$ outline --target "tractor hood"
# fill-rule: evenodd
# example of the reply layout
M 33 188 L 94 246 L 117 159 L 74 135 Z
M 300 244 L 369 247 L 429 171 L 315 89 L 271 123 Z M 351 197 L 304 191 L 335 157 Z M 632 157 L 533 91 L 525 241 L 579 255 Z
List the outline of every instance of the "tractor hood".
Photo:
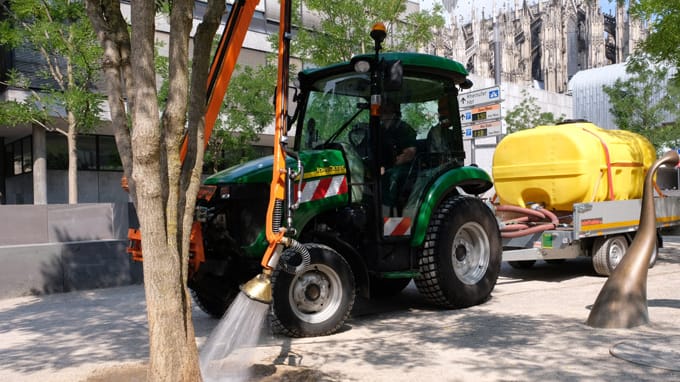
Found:
M 207 185 L 227 184 L 250 183 L 270 183 L 272 178 L 273 156 L 266 156 L 238 165 L 229 168 L 219 172 L 207 178 L 203 183 Z M 323 177 L 347 173 L 345 161 L 340 151 L 335 149 L 328 149 L 326 150 L 312 150 L 299 153 L 300 159 L 303 165 L 304 169 L 303 179 Z M 287 157 L 286 162 L 289 168 L 297 169 L 297 164 L 295 158 Z

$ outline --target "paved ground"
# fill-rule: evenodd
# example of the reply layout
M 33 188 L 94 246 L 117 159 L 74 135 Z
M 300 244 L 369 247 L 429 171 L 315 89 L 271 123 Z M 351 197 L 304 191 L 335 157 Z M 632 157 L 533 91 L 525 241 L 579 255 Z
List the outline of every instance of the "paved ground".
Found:
M 648 280 L 648 302 L 651 325 L 628 330 L 610 330 L 594 329 L 584 325 L 589 309 L 606 279 L 595 276 L 588 259 L 578 259 L 556 265 L 541 263 L 529 270 L 515 270 L 504 264 L 501 277 L 490 301 L 480 306 L 456 311 L 437 310 L 425 303 L 411 284 L 397 299 L 376 303 L 359 302 L 353 316 L 341 333 L 321 338 L 291 339 L 272 336 L 264 329 L 253 368 L 259 381 L 290 380 L 319 381 L 598 381 L 680 381 L 680 290 L 680 237 L 669 237 L 668 247 L 662 250 L 656 267 L 650 270 Z M 143 381 L 143 361 L 148 356 L 143 291 L 140 286 L 0 300 L 0 381 Z M 197 340 L 200 346 L 218 322 L 195 310 Z

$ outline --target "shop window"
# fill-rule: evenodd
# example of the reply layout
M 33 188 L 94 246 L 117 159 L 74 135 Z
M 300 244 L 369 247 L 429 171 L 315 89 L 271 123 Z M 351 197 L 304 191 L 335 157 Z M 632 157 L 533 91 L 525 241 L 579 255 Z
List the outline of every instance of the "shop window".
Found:
M 6 169 L 6 174 L 11 175 L 19 175 L 32 172 L 32 147 L 31 136 L 29 136 L 13 142 L 5 146 L 6 156 L 8 159 Z
M 91 135 L 81 135 L 77 137 L 77 144 L 78 170 L 90 170 L 94 171 L 97 170 L 97 136 Z
M 46 138 L 46 156 L 47 168 L 51 170 L 66 170 L 68 166 L 67 141 L 64 135 L 57 133 L 47 133 Z
M 115 142 L 114 136 L 96 135 L 81 135 L 77 137 L 78 167 L 79 170 L 99 171 L 122 171 L 122 166 Z M 64 135 L 57 133 L 47 133 L 47 168 L 53 170 L 66 170 L 68 166 L 67 141 Z

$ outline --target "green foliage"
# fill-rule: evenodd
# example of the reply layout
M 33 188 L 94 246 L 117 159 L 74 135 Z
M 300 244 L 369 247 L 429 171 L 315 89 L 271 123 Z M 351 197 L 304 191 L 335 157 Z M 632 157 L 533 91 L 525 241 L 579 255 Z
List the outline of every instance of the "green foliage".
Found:
M 431 12 L 423 11 L 406 16 L 404 20 L 399 20 L 400 15 L 406 10 L 406 0 L 339 0 L 335 1 L 313 0 L 295 0 L 292 9 L 299 10 L 303 1 L 305 8 L 319 16 L 320 22 L 316 27 L 298 29 L 291 45 L 291 50 L 295 56 L 301 57 L 312 65 L 321 66 L 348 60 L 354 55 L 373 51 L 373 43 L 369 34 L 373 24 L 379 21 L 384 23 L 389 31 L 384 45 L 387 50 L 415 50 L 432 38 L 432 28 L 444 26 L 444 22 L 439 5 Z M 274 110 L 272 98 L 276 81 L 276 67 L 270 64 L 255 69 L 244 67 L 239 74 L 233 77 L 226 97 L 224 110 L 226 117 L 215 130 L 205 159 L 215 170 L 250 159 L 254 153 L 250 145 L 257 140 L 257 134 L 273 121 Z M 308 110 L 308 116 L 316 116 L 318 128 L 338 129 L 349 116 L 341 115 L 330 116 L 326 110 Z M 306 25 L 310 20 L 301 20 L 300 14 L 293 14 L 293 23 L 299 25 L 304 21 Z M 278 46 L 278 34 L 273 34 L 269 39 L 273 46 Z M 322 137 L 331 132 L 320 132 Z
M 12 125 L 31 122 L 40 123 L 47 123 L 47 115 L 58 113 L 62 109 L 74 114 L 76 129 L 81 132 L 91 130 L 96 126 L 103 98 L 92 91 L 98 76 L 100 66 L 99 61 L 102 54 L 95 35 L 87 18 L 83 3 L 78 1 L 54 0 L 48 2 L 37 0 L 9 0 L 3 5 L 9 17 L 0 23 L 0 44 L 12 48 L 24 47 L 34 49 L 43 59 L 43 67 L 36 72 L 38 79 L 47 80 L 40 83 L 44 86 L 38 93 L 32 89 L 37 84 L 16 71 L 9 74 L 6 84 L 29 91 L 31 95 L 19 105 L 13 101 L 1 102 L 3 122 Z
M 550 112 L 542 112 L 540 107 L 537 104 L 537 98 L 529 95 L 527 91 L 523 89 L 521 94 L 523 98 L 519 105 L 507 112 L 505 119 L 508 134 L 518 131 L 527 129 L 542 125 L 552 125 L 564 119 L 564 114 L 557 118 Z
M 676 122 L 671 124 L 663 124 L 665 118 L 669 113 L 677 118 L 680 113 L 677 106 L 680 101 L 680 87 L 676 81 L 668 81 L 669 75 L 668 67 L 654 65 L 645 56 L 638 56 L 631 59 L 625 69 L 631 76 L 626 79 L 619 79 L 611 86 L 604 86 L 603 90 L 610 98 L 611 106 L 610 110 L 617 126 L 621 129 L 637 133 L 645 137 L 653 144 L 657 151 L 661 151 L 670 147 L 680 147 L 680 124 Z
M 251 146 L 258 141 L 258 136 L 274 119 L 274 109 L 273 100 L 277 71 L 275 66 L 269 63 L 255 68 L 247 66 L 238 69 L 239 73 L 232 78 L 223 104 L 221 118 L 216 122 L 205 158 L 206 166 L 214 171 L 252 159 L 256 154 Z
M 406 0 L 338 0 L 334 1 L 318 0 L 303 0 L 304 6 L 320 18 L 319 24 L 308 28 L 300 28 L 292 42 L 292 50 L 294 54 L 310 61 L 313 65 L 322 66 L 348 60 L 354 55 L 373 52 L 374 45 L 369 33 L 375 22 L 383 22 L 387 30 L 387 37 L 384 43 L 385 50 L 416 50 L 433 38 L 432 29 L 444 26 L 444 20 L 441 14 L 441 7 L 435 7 L 432 12 L 422 11 L 405 16 L 403 20 L 399 19 L 406 9 Z M 295 1 L 293 9 L 300 9 L 299 1 Z M 299 23 L 299 14 L 294 22 Z
M 631 14 L 635 17 L 648 21 L 649 34 L 640 46 L 642 50 L 648 54 L 654 59 L 659 62 L 664 61 L 669 63 L 676 67 L 680 67 L 680 2 L 676 1 L 654 0 L 639 0 L 635 1 L 631 1 Z

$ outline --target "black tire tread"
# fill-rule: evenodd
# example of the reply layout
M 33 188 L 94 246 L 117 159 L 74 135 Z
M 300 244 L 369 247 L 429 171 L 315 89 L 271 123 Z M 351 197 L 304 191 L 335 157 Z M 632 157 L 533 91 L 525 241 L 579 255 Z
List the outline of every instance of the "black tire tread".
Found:
M 441 281 L 438 269 L 436 247 L 442 233 L 442 228 L 451 214 L 455 213 L 454 209 L 459 208 L 464 204 L 477 203 L 477 199 L 461 195 L 457 195 L 444 200 L 438 208 L 431 220 L 427 230 L 422 252 L 419 262 L 420 275 L 414 279 L 416 285 L 420 293 L 429 301 L 434 304 L 447 308 L 462 308 L 470 306 L 470 304 L 453 301 L 449 301 L 440 285 Z M 500 259 L 497 266 L 500 270 Z
M 296 338 L 308 337 L 309 335 L 300 331 L 288 328 L 283 325 L 274 312 L 273 304 L 269 314 L 270 326 L 274 333 Z M 342 327 L 349 316 L 355 302 L 356 288 L 352 290 L 353 295 L 349 302 L 347 309 L 344 315 L 335 327 L 329 329 L 319 334 L 315 334 L 318 336 L 330 335 L 336 332 Z M 283 272 L 278 266 L 272 275 L 272 285 L 275 285 L 277 277 Z M 313 243 L 305 243 L 308 249 L 317 248 L 331 248 L 325 245 Z M 339 260 L 345 263 L 348 269 L 352 269 L 342 255 L 340 255 Z M 280 261 L 284 261 L 283 255 Z

